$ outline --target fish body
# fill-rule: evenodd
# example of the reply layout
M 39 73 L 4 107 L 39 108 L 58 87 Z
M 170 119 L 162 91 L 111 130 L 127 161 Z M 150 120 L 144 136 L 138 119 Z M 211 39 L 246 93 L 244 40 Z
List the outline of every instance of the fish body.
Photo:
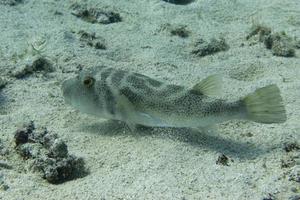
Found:
M 162 82 L 141 74 L 113 68 L 101 66 L 88 70 L 82 71 L 77 77 L 66 80 L 62 85 L 62 89 L 65 100 L 79 111 L 97 116 L 102 118 L 119 120 L 124 121 L 129 124 L 138 124 L 147 126 L 170 127 L 203 127 L 233 119 L 246 119 L 264 123 L 280 123 L 286 120 L 285 111 L 279 91 L 276 85 L 272 85 L 262 88 L 240 100 L 234 102 L 230 102 L 212 97 L 208 94 L 214 93 L 218 88 L 220 84 L 218 77 L 214 76 L 209 77 L 197 84 L 192 88 Z

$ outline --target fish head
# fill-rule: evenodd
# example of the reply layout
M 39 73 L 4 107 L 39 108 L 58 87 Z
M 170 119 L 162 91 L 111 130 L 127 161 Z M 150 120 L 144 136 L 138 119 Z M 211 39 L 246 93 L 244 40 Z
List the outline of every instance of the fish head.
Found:
M 86 113 L 91 114 L 95 114 L 96 111 L 97 113 L 97 106 L 99 102 L 98 101 L 96 89 L 96 78 L 95 78 L 93 73 L 88 71 L 82 71 L 80 74 L 75 77 L 65 80 L 62 84 L 62 92 L 66 103 L 69 104 L 80 111 Z

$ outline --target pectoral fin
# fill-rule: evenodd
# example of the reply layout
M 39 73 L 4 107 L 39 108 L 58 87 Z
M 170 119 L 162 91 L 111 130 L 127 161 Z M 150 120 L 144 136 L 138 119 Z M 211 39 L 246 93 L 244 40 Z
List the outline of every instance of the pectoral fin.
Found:
M 126 122 L 129 121 L 133 121 L 137 118 L 135 108 L 134 106 L 128 99 L 125 95 L 119 95 L 117 99 L 116 109 L 121 113 L 122 120 Z
M 168 126 L 162 120 L 148 113 L 146 113 L 142 111 L 137 110 L 133 104 L 128 100 L 126 96 L 122 95 L 121 94 L 118 98 L 117 105 L 117 110 L 119 110 L 121 114 L 121 119 L 119 120 L 125 121 L 129 126 L 131 130 L 135 129 L 133 128 L 135 124 L 147 125 L 148 126 Z

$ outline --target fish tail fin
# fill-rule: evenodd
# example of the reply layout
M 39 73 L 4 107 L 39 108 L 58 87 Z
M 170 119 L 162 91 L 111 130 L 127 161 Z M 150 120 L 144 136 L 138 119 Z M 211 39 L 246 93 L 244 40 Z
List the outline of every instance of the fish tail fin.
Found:
M 287 118 L 286 116 L 286 112 L 280 92 L 279 88 L 274 84 L 272 84 L 258 89 L 252 93 L 249 94 L 245 97 L 242 100 L 246 108 L 246 113 L 247 119 L 251 120 L 256 122 L 269 124 L 270 123 L 281 123 L 285 122 Z

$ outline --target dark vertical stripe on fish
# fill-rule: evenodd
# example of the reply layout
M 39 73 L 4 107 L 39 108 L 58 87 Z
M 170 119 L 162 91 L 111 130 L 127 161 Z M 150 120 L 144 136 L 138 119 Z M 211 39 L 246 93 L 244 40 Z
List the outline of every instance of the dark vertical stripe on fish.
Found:
M 105 81 L 111 74 L 112 72 L 113 74 L 114 69 L 112 68 L 104 68 L 102 72 L 101 70 L 101 76 L 100 74 L 101 80 L 101 81 Z
M 143 93 L 145 95 L 150 95 L 154 93 L 153 89 L 149 87 L 146 83 L 145 79 L 144 79 L 133 74 L 131 74 L 127 77 L 126 82 L 127 80 L 128 84 L 132 90 L 133 91 L 137 93 Z
M 127 74 L 129 73 L 123 70 L 116 70 L 115 72 L 111 74 L 111 84 L 116 87 L 120 86 L 122 81 L 126 74 Z

